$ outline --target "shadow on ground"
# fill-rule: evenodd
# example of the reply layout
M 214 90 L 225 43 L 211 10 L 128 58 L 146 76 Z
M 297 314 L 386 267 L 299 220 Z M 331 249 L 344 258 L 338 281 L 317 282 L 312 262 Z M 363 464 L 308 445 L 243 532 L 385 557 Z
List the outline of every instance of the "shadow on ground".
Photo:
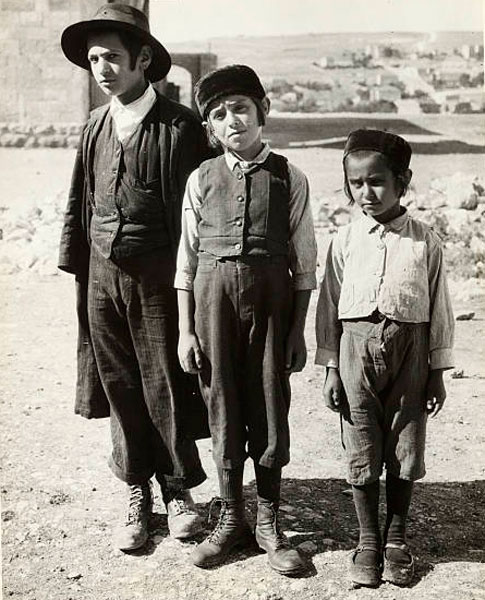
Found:
M 441 562 L 485 562 L 485 523 L 481 515 L 485 493 L 485 481 L 472 481 L 467 482 L 433 483 L 417 483 L 409 516 L 408 540 L 417 558 L 416 582 Z M 349 487 L 345 481 L 340 479 L 283 479 L 280 521 L 283 530 L 289 534 L 294 545 L 312 542 L 303 546 L 309 557 L 328 551 L 353 549 L 358 541 L 358 528 Z M 164 537 L 168 535 L 165 515 L 154 513 L 151 522 L 151 540 L 141 554 L 152 554 L 157 544 L 157 536 Z M 249 521 L 254 524 L 256 515 L 256 484 L 252 482 L 244 490 Z M 236 562 L 256 553 L 256 548 L 249 548 L 244 552 L 234 555 L 229 562 Z M 381 483 L 381 524 L 385 518 L 385 488 Z M 200 542 L 215 524 L 217 517 L 216 513 L 211 525 L 193 542 Z M 199 506 L 201 513 L 207 517 L 210 503 Z

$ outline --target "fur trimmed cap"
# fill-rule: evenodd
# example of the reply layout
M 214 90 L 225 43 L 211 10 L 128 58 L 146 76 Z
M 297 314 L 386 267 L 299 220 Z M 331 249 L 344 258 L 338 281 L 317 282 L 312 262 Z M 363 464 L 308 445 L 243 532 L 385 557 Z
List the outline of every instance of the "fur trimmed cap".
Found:
M 64 30 L 61 37 L 61 47 L 67 59 L 78 66 L 90 72 L 90 66 L 87 54 L 87 41 L 90 35 L 106 30 L 117 32 L 125 32 L 138 38 L 142 43 L 151 46 L 153 53 L 152 60 L 146 71 L 146 78 L 152 82 L 156 82 L 164 78 L 171 68 L 171 59 L 167 50 L 150 32 L 148 20 L 144 13 L 130 5 L 111 3 L 100 7 L 92 19 L 72 24 Z
M 378 152 L 387 156 L 393 165 L 400 171 L 405 171 L 409 167 L 412 151 L 411 147 L 407 141 L 398 135 L 379 130 L 365 129 L 359 129 L 351 132 L 348 137 L 344 149 L 343 161 L 351 153 L 356 151 L 367 150 Z
M 208 108 L 211 103 L 223 96 L 239 94 L 260 100 L 264 99 L 266 95 L 265 89 L 255 71 L 248 66 L 239 64 L 233 64 L 210 72 L 205 75 L 196 83 L 194 91 L 196 104 L 203 119 L 206 117 Z

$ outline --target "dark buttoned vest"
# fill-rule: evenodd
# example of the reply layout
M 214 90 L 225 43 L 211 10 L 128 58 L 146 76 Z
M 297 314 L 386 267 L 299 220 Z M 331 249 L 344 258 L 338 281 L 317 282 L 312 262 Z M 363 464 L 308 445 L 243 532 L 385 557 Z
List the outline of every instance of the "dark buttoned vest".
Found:
M 105 258 L 121 258 L 143 253 L 169 244 L 169 239 L 161 194 L 160 165 L 158 142 L 159 133 L 153 107 L 134 134 L 122 143 L 117 139 L 114 123 L 109 114 L 106 119 L 96 143 L 96 153 L 94 163 L 94 179 L 95 183 L 93 215 L 91 225 L 91 241 Z
M 224 156 L 206 161 L 199 166 L 199 182 L 202 200 L 200 211 L 201 220 L 198 225 L 199 243 L 199 250 L 220 257 L 247 255 L 287 255 L 289 238 L 289 180 L 287 159 L 271 152 L 265 162 L 244 173 L 238 166 L 230 170 Z

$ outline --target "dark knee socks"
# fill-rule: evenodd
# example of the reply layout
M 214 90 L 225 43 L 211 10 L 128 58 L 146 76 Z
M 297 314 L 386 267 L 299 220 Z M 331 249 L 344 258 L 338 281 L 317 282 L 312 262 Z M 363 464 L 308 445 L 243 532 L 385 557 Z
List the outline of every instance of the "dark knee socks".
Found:
M 173 500 L 184 488 L 180 486 L 180 484 L 176 484 L 170 481 L 167 481 L 163 476 L 158 479 L 162 493 L 163 503 L 167 504 Z
M 243 472 L 244 466 L 242 465 L 232 469 L 227 469 L 219 467 L 217 468 L 221 498 L 225 500 L 239 502 L 243 500 Z
M 273 503 L 279 503 L 280 496 L 281 476 L 281 469 L 272 469 L 261 466 L 255 463 L 254 467 L 256 479 L 258 500 Z M 221 497 L 226 500 L 232 500 L 239 501 L 243 499 L 243 471 L 244 467 L 242 464 L 240 467 L 228 469 L 218 467 L 217 471 L 218 475 Z
M 367 548 L 376 550 L 376 552 L 362 552 L 355 560 L 362 564 L 374 565 L 378 559 L 378 555 L 381 545 L 378 514 L 379 504 L 379 480 L 362 486 L 352 486 L 354 503 L 359 524 L 360 533 L 359 544 Z
M 384 536 L 385 543 L 401 545 L 405 543 L 406 520 L 412 496 L 413 482 L 400 479 L 387 473 L 386 482 L 387 515 Z M 379 550 L 381 544 L 378 517 L 379 491 L 379 480 L 363 486 L 352 486 L 354 502 L 360 529 L 359 545 Z M 387 549 L 386 554 L 389 559 L 395 562 L 406 562 L 410 559 L 407 554 L 398 549 Z M 358 561 L 367 561 L 364 552 Z M 369 555 L 369 561 L 374 560 Z
M 279 504 L 281 483 L 281 468 L 269 468 L 261 466 L 255 462 L 254 465 L 257 489 L 258 501 Z
M 405 544 L 406 540 L 405 534 L 406 528 L 406 520 L 408 513 L 412 495 L 413 487 L 413 482 L 400 479 L 388 473 L 386 479 L 386 487 L 387 515 L 384 536 L 385 542 L 400 545 Z M 408 555 L 397 549 L 389 549 L 385 552 L 389 559 L 398 562 L 407 562 Z

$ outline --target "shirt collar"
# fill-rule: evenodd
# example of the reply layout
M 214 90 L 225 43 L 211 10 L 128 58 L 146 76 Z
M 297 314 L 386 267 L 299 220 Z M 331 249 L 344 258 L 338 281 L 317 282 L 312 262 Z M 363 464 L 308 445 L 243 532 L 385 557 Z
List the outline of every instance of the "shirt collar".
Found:
M 121 141 L 131 135 L 148 113 L 156 101 L 156 93 L 150 82 L 147 88 L 141 96 L 129 104 L 122 104 L 116 96 L 112 98 L 110 104 L 110 113 L 115 123 L 118 136 Z
M 409 214 L 406 208 L 403 206 L 403 212 L 398 216 L 390 221 L 386 223 L 380 223 L 373 218 L 369 216 L 364 213 L 363 218 L 364 227 L 369 233 L 376 229 L 399 231 L 406 225 L 409 219 Z
M 263 147 L 259 153 L 250 161 L 245 161 L 235 154 L 230 151 L 226 151 L 224 156 L 225 156 L 226 163 L 232 172 L 237 166 L 242 170 L 246 172 L 255 166 L 264 163 L 268 157 L 271 151 L 268 143 L 264 143 Z

